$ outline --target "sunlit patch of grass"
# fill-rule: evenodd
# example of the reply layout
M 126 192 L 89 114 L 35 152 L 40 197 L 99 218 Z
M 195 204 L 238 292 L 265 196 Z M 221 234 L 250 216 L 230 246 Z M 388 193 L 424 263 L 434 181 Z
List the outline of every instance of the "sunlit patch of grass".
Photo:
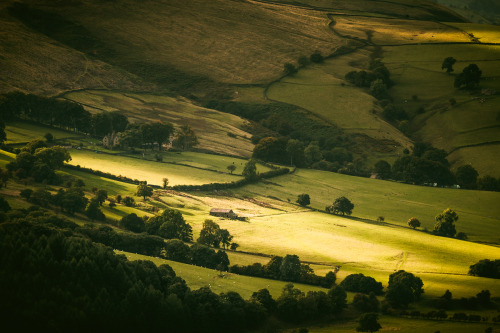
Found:
M 481 24 L 469 23 L 449 23 L 447 24 L 456 27 L 463 30 L 472 35 L 476 38 L 482 43 L 498 43 L 500 40 L 500 27 L 496 25 Z
M 169 178 L 169 185 L 186 184 L 200 184 L 216 182 L 229 182 L 242 178 L 235 175 L 231 175 L 191 168 L 185 166 L 151 161 L 128 157 L 103 154 L 82 150 L 76 150 L 74 149 L 70 151 L 72 158 L 71 164 L 112 173 L 112 174 L 125 176 L 130 178 L 148 182 L 155 185 L 162 185 L 162 178 Z

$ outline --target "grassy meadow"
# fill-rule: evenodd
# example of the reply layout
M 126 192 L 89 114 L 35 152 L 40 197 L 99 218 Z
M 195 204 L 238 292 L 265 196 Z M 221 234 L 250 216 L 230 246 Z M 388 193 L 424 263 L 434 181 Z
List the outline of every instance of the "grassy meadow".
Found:
M 192 127 L 199 139 L 199 145 L 195 148 L 223 154 L 245 157 L 250 157 L 254 146 L 250 141 L 251 134 L 243 130 L 245 122 L 242 118 L 214 110 L 207 109 L 196 106 L 186 99 L 147 94 L 131 93 L 96 90 L 72 92 L 64 94 L 64 98 L 80 103 L 86 107 L 90 112 L 117 111 L 127 116 L 130 122 L 141 122 L 162 121 L 171 122 L 177 127 L 187 124 Z
M 240 179 L 240 176 L 213 171 L 204 170 L 192 168 L 186 166 L 140 159 L 140 157 L 136 158 L 99 153 L 91 151 L 71 149 L 70 153 L 72 157 L 71 164 L 94 169 L 95 170 L 103 170 L 110 173 L 144 181 L 154 185 L 162 185 L 162 178 L 169 178 L 169 185 L 187 184 L 194 185 L 216 182 L 229 182 Z
M 13 121 L 6 124 L 5 130 L 7 137 L 5 144 L 27 143 L 28 142 L 35 139 L 44 139 L 44 135 L 48 133 L 52 134 L 55 140 L 65 139 L 70 138 L 81 138 L 82 136 L 78 134 L 67 131 L 61 130 L 47 126 L 40 125 L 22 121 Z
M 456 73 L 460 73 L 464 67 L 471 63 L 477 64 L 483 73 L 482 88 L 499 89 L 500 87 L 496 79 L 500 73 L 499 66 L 500 46 L 470 44 L 468 45 L 451 45 L 444 47 L 428 45 L 401 46 L 384 48 L 384 59 L 396 84 L 391 90 L 396 102 L 410 113 L 416 113 L 418 108 L 425 108 L 425 113 L 417 115 L 411 124 L 415 136 L 425 142 L 430 142 L 435 146 L 451 152 L 450 159 L 455 168 L 464 164 L 472 164 L 482 176 L 489 174 L 498 177 L 500 173 L 498 155 L 500 148 L 498 140 L 500 132 L 500 123 L 497 106 L 500 99 L 497 95 L 475 96 L 453 87 L 454 75 L 446 74 L 441 68 L 442 60 L 448 56 L 452 56 L 458 60 L 454 67 Z M 455 106 L 450 103 L 451 99 L 456 101 Z

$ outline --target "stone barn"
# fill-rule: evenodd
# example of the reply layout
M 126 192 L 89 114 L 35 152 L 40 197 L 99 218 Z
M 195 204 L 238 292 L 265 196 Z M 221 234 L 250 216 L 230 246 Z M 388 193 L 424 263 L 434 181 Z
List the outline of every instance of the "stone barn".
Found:
M 232 219 L 237 219 L 238 217 L 239 216 L 235 213 L 234 213 L 232 209 L 224 209 L 218 208 L 214 208 L 210 210 L 210 214 L 211 216 L 222 217 Z

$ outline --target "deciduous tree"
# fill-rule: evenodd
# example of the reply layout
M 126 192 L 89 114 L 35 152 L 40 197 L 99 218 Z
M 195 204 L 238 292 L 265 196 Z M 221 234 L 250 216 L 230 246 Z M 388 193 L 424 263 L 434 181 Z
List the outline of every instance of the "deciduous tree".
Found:
M 439 214 L 435 217 L 436 222 L 434 228 L 434 233 L 441 236 L 454 237 L 456 233 L 455 225 L 454 223 L 459 219 L 458 214 L 449 208 L 448 208 Z

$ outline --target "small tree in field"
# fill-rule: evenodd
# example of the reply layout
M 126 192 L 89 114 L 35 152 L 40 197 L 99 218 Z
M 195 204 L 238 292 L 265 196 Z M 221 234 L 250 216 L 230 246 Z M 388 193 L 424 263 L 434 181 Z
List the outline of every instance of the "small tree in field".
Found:
M 446 69 L 446 72 L 449 73 L 454 71 L 453 66 L 456 62 L 456 59 L 452 57 L 448 57 L 443 60 L 443 61 L 441 69 Z
M 443 213 L 439 214 L 435 217 L 436 223 L 434 227 L 434 232 L 435 234 L 447 237 L 454 237 L 456 233 L 455 225 L 453 224 L 459 219 L 458 214 L 449 208 L 445 210 L 444 209 Z
M 337 214 L 341 213 L 343 215 L 348 214 L 346 215 L 351 215 L 354 207 L 354 205 L 350 200 L 343 196 L 338 198 L 337 198 L 332 205 L 327 207 L 326 210 L 331 213 Z
M 235 172 L 236 166 L 233 164 L 231 164 L 227 166 L 227 170 L 231 173 L 229 174 L 233 174 L 234 170 Z
M 366 313 L 361 316 L 359 321 L 359 325 L 356 329 L 357 332 L 371 332 L 371 333 L 379 331 L 381 327 L 381 326 L 378 321 L 378 314 L 376 313 Z
M 146 197 L 151 197 L 153 193 L 153 189 L 144 182 L 139 185 L 138 184 L 136 195 L 138 196 L 142 196 L 145 201 L 146 199 Z
M 308 194 L 302 194 L 298 195 L 298 198 L 296 202 L 300 205 L 305 207 L 306 206 L 310 204 L 310 198 Z
M 291 63 L 285 63 L 283 73 L 284 71 L 285 75 L 292 75 L 296 73 L 297 72 L 297 68 Z
M 421 223 L 420 222 L 417 218 L 413 217 L 409 219 L 407 223 L 411 228 L 415 229 L 419 227 L 420 227 Z
M 168 185 L 169 181 L 168 178 L 164 178 L 162 179 L 163 183 L 163 189 L 166 189 Z

